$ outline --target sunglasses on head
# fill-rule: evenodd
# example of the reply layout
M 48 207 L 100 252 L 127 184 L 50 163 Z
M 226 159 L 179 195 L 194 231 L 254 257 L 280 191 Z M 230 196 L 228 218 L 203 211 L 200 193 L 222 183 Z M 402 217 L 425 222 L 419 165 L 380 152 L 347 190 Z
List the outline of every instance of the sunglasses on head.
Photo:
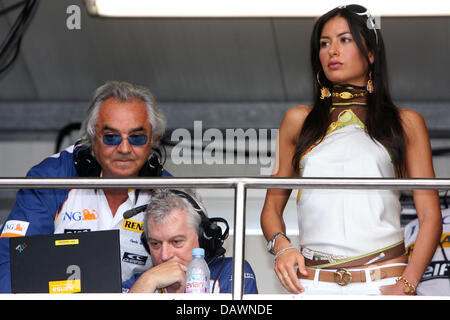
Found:
M 128 136 L 128 141 L 131 145 L 136 146 L 142 146 L 146 144 L 148 140 L 148 136 L 144 134 L 133 134 Z M 102 138 L 104 144 L 110 146 L 115 146 L 119 145 L 122 141 L 122 136 L 118 134 L 104 134 Z
M 362 6 L 358 5 L 345 5 L 337 7 L 341 10 L 345 8 L 356 14 L 360 16 L 366 16 L 367 18 L 366 24 L 368 28 L 373 30 L 375 34 L 376 40 L 377 45 L 378 43 L 378 35 L 376 29 L 380 27 L 377 27 L 377 26 L 374 18 L 369 11 L 369 10 Z

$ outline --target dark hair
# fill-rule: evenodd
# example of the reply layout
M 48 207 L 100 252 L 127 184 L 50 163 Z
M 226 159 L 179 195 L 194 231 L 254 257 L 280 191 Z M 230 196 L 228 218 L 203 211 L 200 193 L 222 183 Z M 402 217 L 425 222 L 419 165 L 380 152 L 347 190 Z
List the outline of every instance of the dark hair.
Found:
M 319 58 L 320 38 L 325 23 L 337 16 L 343 17 L 347 22 L 354 40 L 368 63 L 375 91 L 367 96 L 367 105 L 366 130 L 371 138 L 378 141 L 387 149 L 391 156 L 398 176 L 402 176 L 405 168 L 405 140 L 398 109 L 393 103 L 388 87 L 387 64 L 383 39 L 379 30 L 375 28 L 372 18 L 365 7 L 357 5 L 351 5 L 336 8 L 321 16 L 316 22 L 310 39 L 314 97 L 313 108 L 305 120 L 297 142 L 296 148 L 292 163 L 296 172 L 299 172 L 299 163 L 304 152 L 314 143 L 324 137 L 330 121 L 331 99 L 319 99 L 320 88 L 316 78 L 318 73 L 321 85 L 330 88 L 334 85 L 325 77 Z M 374 64 L 370 63 L 368 54 L 370 51 L 374 56 Z

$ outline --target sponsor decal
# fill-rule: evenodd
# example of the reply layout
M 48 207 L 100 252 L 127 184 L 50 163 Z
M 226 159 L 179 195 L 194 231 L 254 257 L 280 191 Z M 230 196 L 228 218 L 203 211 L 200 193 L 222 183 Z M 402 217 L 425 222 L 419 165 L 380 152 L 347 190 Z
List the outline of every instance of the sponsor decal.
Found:
M 450 247 L 450 233 L 444 233 L 446 234 L 442 234 L 441 241 L 442 246 L 445 247 Z
M 12 237 L 25 236 L 27 230 L 29 225 L 29 222 L 17 220 L 10 220 L 6 222 L 2 232 L 1 237 Z
M 74 280 L 52 281 L 49 282 L 49 293 L 52 294 L 61 294 L 74 293 L 81 292 L 81 280 L 79 279 L 74 279 Z
M 142 245 L 142 242 L 135 239 L 129 239 L 130 243 L 137 245 Z
M 15 250 L 16 250 L 21 253 L 25 250 L 26 247 L 27 249 L 27 244 L 25 243 L 21 244 L 20 244 L 16 246 Z
M 421 280 L 421 281 L 425 281 L 435 279 L 449 279 L 450 273 L 450 262 L 442 261 L 432 261 L 427 267 L 426 271 L 425 271 Z
M 144 231 L 143 227 L 143 223 L 138 221 L 127 219 L 126 218 L 123 222 L 122 228 L 126 230 L 128 230 L 141 233 Z
M 89 232 L 92 230 L 90 229 L 64 229 L 64 233 L 76 233 Z
M 72 245 L 78 245 L 79 243 L 79 239 L 66 239 L 64 240 L 55 240 L 55 246 Z
M 405 251 L 409 259 L 410 258 L 411 258 L 415 242 L 414 244 L 414 242 L 412 243 L 408 246 L 406 247 Z
M 435 250 L 440 250 L 440 245 L 443 245 L 441 246 L 444 248 L 449 248 L 450 246 L 450 233 L 443 233 L 441 237 L 440 243 L 441 244 L 436 247 L 438 248 Z M 406 248 L 406 254 L 407 254 L 409 258 L 411 258 L 413 251 L 415 242 L 413 242 L 408 246 Z
M 430 262 L 425 271 L 422 277 L 421 281 L 424 281 L 436 279 L 448 279 L 450 276 L 450 262 L 446 261 L 440 261 L 436 260 Z M 440 243 L 437 247 L 436 251 L 442 250 L 450 247 L 450 233 L 443 233 L 441 237 Z M 413 251 L 415 243 L 413 241 L 406 249 L 407 255 L 411 258 Z M 449 249 L 445 249 L 446 251 Z
M 73 221 L 77 222 L 80 221 L 97 220 L 97 214 L 95 210 L 84 209 L 81 211 L 67 211 L 65 212 L 63 217 L 63 221 Z
M 138 265 L 145 265 L 148 258 L 148 256 L 145 256 L 127 252 L 125 252 L 122 259 L 123 262 L 126 262 Z

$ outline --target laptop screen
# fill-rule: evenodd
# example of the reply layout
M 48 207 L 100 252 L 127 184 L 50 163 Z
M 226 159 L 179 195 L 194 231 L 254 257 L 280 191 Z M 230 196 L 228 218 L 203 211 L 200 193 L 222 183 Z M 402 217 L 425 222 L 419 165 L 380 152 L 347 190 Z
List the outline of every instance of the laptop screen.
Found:
M 119 230 L 102 231 L 17 237 L 10 238 L 11 287 L 13 293 L 99 293 L 122 292 Z

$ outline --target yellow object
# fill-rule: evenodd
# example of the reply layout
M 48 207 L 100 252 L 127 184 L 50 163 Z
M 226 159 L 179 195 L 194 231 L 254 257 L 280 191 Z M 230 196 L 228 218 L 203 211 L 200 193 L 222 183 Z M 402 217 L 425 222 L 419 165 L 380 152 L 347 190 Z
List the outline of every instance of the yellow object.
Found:
M 49 293 L 52 294 L 61 294 L 74 293 L 81 292 L 81 281 L 80 279 L 76 279 L 74 280 L 52 281 L 49 282 Z
M 68 245 L 78 245 L 79 243 L 79 239 L 67 239 L 65 240 L 55 240 L 55 246 Z

